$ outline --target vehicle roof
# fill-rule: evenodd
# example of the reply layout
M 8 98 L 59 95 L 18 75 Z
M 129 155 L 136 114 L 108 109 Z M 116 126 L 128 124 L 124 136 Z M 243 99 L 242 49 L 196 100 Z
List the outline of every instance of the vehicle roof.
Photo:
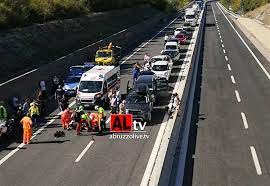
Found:
M 168 61 L 157 61 L 152 65 L 168 65 Z
M 102 81 L 107 74 L 110 75 L 111 73 L 115 73 L 116 70 L 117 72 L 117 67 L 113 66 L 94 66 L 94 67 L 83 74 L 81 78 L 82 81 L 88 80 L 95 81 Z
M 147 82 L 151 80 L 151 82 L 154 77 L 154 75 L 142 75 L 140 76 L 139 76 L 136 82 L 140 82 L 139 83 L 142 81 L 147 81 Z
M 170 41 L 165 44 L 166 45 L 177 45 L 179 44 L 175 41 Z
M 84 65 L 73 65 L 75 66 L 70 66 L 70 68 L 79 68 L 77 67 L 81 68 L 84 68 Z
M 176 30 L 182 30 L 184 28 L 182 26 L 175 29 Z
M 170 57 L 167 55 L 159 55 L 152 57 L 153 58 L 161 58 Z

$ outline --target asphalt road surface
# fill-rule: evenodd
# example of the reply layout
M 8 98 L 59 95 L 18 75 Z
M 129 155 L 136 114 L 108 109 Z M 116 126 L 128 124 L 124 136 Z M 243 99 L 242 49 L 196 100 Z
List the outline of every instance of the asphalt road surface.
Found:
M 55 139 L 52 135 L 58 130 L 62 130 L 59 119 L 52 120 L 50 124 L 39 134 L 33 139 L 31 144 L 24 146 L 18 150 L 7 160 L 3 162 L 3 158 L 15 149 L 18 144 L 13 144 L 4 150 L 0 152 L 0 181 L 0 185 L 10 186 L 19 185 L 26 185 L 30 186 L 43 185 L 63 185 L 67 186 L 82 185 L 139 185 L 141 181 L 155 141 L 159 128 L 165 112 L 165 107 L 168 103 L 171 92 L 161 93 L 153 114 L 153 122 L 146 127 L 145 135 L 149 135 L 149 139 L 126 140 L 120 139 L 111 140 L 109 132 L 106 136 L 98 136 L 93 133 L 89 133 L 83 132 L 83 136 L 76 136 L 74 131 L 66 131 L 66 137 Z M 172 35 L 174 28 L 179 26 L 183 23 L 177 19 L 176 22 L 171 25 L 127 60 L 121 67 L 121 78 L 126 80 L 130 78 L 131 64 L 136 61 L 143 62 L 144 53 L 148 52 L 150 56 L 158 55 L 163 47 L 163 38 L 165 33 Z M 181 52 L 177 60 L 174 64 L 173 74 L 170 80 L 171 86 L 170 90 L 172 90 L 178 74 L 180 72 L 182 61 L 185 57 L 185 53 L 188 45 L 182 47 Z M 52 117 L 57 115 L 59 111 L 57 110 L 51 114 Z M 133 53 L 142 47 L 137 47 L 129 54 Z M 126 83 L 124 80 L 120 83 Z
M 207 4 L 207 11 L 204 50 L 202 68 L 202 74 L 198 75 L 202 77 L 201 90 L 198 92 L 200 99 L 198 103 L 199 107 L 198 118 L 198 122 L 194 122 L 193 125 L 198 124 L 196 144 L 196 148 L 194 157 L 193 180 L 192 182 L 194 186 L 255 186 L 265 186 L 270 184 L 269 174 L 270 162 L 270 150 L 269 146 L 270 136 L 270 116 L 269 112 L 270 98 L 270 81 L 268 77 L 270 70 L 269 64 L 240 31 L 238 31 L 240 35 L 253 52 L 249 51 L 230 24 L 217 6 L 215 2 Z

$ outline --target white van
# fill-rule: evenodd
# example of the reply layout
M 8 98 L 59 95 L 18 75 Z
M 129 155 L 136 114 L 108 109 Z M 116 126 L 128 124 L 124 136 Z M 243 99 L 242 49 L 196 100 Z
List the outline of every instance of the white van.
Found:
M 173 41 L 170 41 L 166 43 L 164 47 L 164 50 L 161 51 L 162 56 L 163 55 L 167 55 L 171 57 L 172 58 L 173 58 L 178 55 L 180 50 L 179 51 L 179 46 L 177 42 Z
M 197 23 L 196 12 L 193 8 L 188 8 L 187 10 L 186 8 L 185 15 L 185 22 L 189 22 L 191 25 L 192 26 L 196 26 Z
M 80 80 L 80 82 L 78 86 L 76 98 L 76 103 L 85 107 L 91 107 L 97 104 L 104 106 L 107 106 L 108 98 L 108 93 L 111 89 L 115 89 L 119 86 L 120 78 L 120 68 L 118 65 L 117 67 L 113 66 L 94 66 L 93 68 L 83 74 Z

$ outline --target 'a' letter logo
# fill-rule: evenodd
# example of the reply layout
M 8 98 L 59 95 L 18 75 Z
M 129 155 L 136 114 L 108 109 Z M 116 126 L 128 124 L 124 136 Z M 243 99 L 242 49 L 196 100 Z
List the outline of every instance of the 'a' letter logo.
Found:
M 113 114 L 111 115 L 110 126 L 110 132 L 131 132 L 132 130 L 133 118 L 131 114 Z

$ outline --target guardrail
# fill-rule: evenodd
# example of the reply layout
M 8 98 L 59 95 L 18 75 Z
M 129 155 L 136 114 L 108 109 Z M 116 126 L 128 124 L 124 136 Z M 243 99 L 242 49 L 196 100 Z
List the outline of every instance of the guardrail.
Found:
M 176 123 L 174 127 L 169 146 L 166 154 L 166 158 L 163 167 L 163 171 L 162 176 L 168 178 L 161 178 L 159 185 L 164 185 L 166 184 L 179 186 L 183 184 L 185 165 L 186 158 L 189 138 L 189 133 L 191 125 L 191 117 L 193 106 L 193 101 L 195 92 L 198 67 L 199 63 L 201 59 L 203 39 L 204 39 L 205 24 L 206 12 L 205 14 L 206 4 L 201 14 L 201 18 L 199 24 L 198 34 L 195 41 L 191 60 L 190 69 L 183 95 L 181 101 L 180 109 Z M 164 176 L 170 172 L 169 179 L 168 175 Z M 169 164 L 173 164 L 171 169 Z
M 227 13 L 229 14 L 236 19 L 238 19 L 240 16 L 231 11 L 230 11 L 223 6 L 219 1 L 218 3 L 223 10 Z

